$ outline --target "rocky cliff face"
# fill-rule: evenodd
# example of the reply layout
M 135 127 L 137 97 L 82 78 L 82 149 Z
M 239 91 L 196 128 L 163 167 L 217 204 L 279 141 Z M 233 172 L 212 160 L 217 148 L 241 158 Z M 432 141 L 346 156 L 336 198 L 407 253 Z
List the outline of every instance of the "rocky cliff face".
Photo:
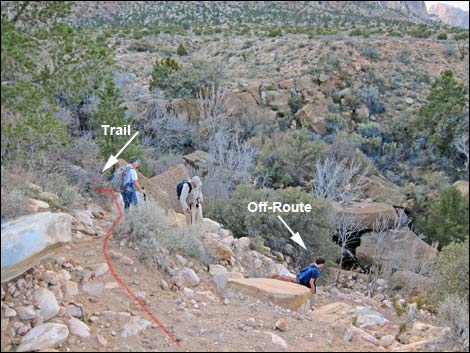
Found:
M 409 15 L 413 15 L 423 19 L 427 19 L 429 17 L 426 8 L 424 1 L 376 1 L 377 4 L 382 7 L 401 11 Z
M 430 7 L 429 13 L 433 18 L 443 22 L 450 25 L 466 29 L 470 28 L 469 27 L 469 12 L 444 4 L 435 4 Z

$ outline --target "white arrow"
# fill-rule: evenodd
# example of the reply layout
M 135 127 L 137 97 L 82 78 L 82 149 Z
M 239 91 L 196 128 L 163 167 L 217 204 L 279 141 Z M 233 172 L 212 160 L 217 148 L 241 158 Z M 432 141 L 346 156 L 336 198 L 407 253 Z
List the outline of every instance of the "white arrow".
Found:
M 291 229 L 282 218 L 282 217 L 278 215 L 279 220 L 280 220 L 289 231 L 292 235 L 292 236 L 290 239 L 298 244 L 303 248 L 306 250 L 305 244 L 304 243 L 299 233 L 294 233 Z
M 119 151 L 115 156 L 113 155 L 110 156 L 102 171 L 103 174 L 104 172 L 115 164 L 118 163 L 118 159 L 117 158 L 128 146 L 132 141 L 139 133 L 140 132 L 136 132 L 131 138 Z

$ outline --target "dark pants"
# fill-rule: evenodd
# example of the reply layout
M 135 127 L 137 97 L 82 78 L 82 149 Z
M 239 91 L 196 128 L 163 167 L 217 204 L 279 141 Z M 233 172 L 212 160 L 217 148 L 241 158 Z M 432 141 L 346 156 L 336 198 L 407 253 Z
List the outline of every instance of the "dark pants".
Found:
M 137 193 L 133 184 L 134 183 L 128 183 L 126 187 L 124 192 L 122 194 L 123 199 L 124 203 L 124 209 L 126 210 L 130 208 L 131 203 L 133 203 L 135 207 L 138 207 L 138 200 Z

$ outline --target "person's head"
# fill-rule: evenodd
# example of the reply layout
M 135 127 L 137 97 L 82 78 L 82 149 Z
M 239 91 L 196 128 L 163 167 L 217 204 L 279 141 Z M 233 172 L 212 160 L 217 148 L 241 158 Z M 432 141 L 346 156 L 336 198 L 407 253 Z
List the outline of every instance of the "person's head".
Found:
M 316 261 L 315 262 L 318 268 L 320 268 L 320 269 L 324 267 L 325 263 L 325 259 L 321 257 L 317 257 Z
M 202 183 L 199 177 L 198 176 L 194 176 L 191 180 L 191 183 L 194 188 L 200 188 L 202 185 Z
M 137 157 L 131 157 L 129 160 L 129 164 L 135 169 L 139 167 L 140 162 Z

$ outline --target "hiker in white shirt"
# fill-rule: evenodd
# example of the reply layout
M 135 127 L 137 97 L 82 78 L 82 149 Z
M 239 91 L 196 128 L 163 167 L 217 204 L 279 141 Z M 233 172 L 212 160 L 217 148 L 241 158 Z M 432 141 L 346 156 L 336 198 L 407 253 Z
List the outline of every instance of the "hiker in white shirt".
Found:
M 195 176 L 189 181 L 184 181 L 179 199 L 181 205 L 186 217 L 186 224 L 198 224 L 202 223 L 203 216 L 202 214 L 203 200 L 203 196 L 201 188 L 202 183 L 199 177 Z

